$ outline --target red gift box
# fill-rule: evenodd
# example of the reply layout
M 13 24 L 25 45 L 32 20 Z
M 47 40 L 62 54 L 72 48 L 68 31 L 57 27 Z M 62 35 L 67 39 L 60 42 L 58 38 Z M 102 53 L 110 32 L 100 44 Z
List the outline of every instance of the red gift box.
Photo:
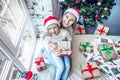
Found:
M 42 71 L 42 70 L 46 69 L 46 67 L 43 57 L 38 57 L 35 62 L 35 63 L 37 66 L 38 71 Z
M 94 33 L 94 34 L 101 35 L 106 35 L 108 33 L 109 29 L 109 28 L 104 25 L 98 24 L 98 25 Z
M 100 75 L 100 74 L 97 64 L 94 62 L 86 62 L 88 63 L 84 63 L 81 65 L 83 77 L 86 79 L 90 79 L 93 78 L 101 76 Z
M 78 25 L 77 27 L 76 25 L 75 34 L 79 35 L 80 34 L 86 34 L 85 29 L 83 25 Z

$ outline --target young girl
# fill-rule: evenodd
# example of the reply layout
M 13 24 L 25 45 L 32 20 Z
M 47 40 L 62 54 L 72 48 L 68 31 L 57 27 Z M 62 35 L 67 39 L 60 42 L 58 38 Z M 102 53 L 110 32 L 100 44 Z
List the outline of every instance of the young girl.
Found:
M 55 65 L 56 69 L 56 73 L 55 78 L 54 80 L 67 80 L 68 75 L 70 70 L 71 65 L 70 61 L 70 57 L 68 56 L 59 56 L 55 54 L 55 52 L 59 52 L 61 51 L 57 49 L 57 47 L 56 45 L 58 45 L 56 43 L 59 41 L 64 41 L 62 40 L 67 41 L 71 41 L 72 39 L 72 38 L 68 31 L 63 29 L 60 29 L 60 25 L 57 17 L 53 16 L 49 16 L 49 17 L 45 19 L 44 24 L 45 27 L 47 31 L 44 37 L 45 42 L 46 41 L 45 45 L 46 43 L 46 55 L 48 59 L 49 59 L 51 63 Z M 55 45 L 53 45 L 49 43 L 54 43 Z
M 80 10 L 79 10 L 75 8 L 68 8 L 64 13 L 62 18 L 60 22 L 61 28 L 65 28 L 64 29 L 68 30 L 72 37 L 75 33 L 75 28 L 76 24 L 79 19 L 80 14 Z

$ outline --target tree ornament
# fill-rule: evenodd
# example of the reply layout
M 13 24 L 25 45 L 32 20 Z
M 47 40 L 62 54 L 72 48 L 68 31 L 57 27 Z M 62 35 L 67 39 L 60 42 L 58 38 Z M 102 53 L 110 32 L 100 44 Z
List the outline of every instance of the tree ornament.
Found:
M 82 2 L 85 2 L 87 0 L 82 0 Z
M 79 4 L 80 3 L 76 0 L 75 3 L 75 4 Z
M 104 10 L 107 11 L 108 9 L 109 8 L 105 7 Z
M 104 16 L 105 15 L 101 15 L 102 19 Z
M 84 19 L 86 19 L 86 16 L 83 16 Z
M 98 10 L 95 10 L 95 14 L 98 14 Z
M 98 19 L 99 15 L 97 14 L 96 13 L 95 18 Z
M 101 6 L 102 3 L 101 2 L 97 2 L 97 5 L 100 6 Z

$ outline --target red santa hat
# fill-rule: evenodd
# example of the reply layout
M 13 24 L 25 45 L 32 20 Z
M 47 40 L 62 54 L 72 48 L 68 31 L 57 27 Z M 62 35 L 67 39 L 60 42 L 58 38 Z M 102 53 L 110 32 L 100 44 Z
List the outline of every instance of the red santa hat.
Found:
M 44 21 L 44 25 L 46 30 L 47 28 L 50 24 L 58 24 L 60 27 L 59 19 L 55 16 L 51 16 L 47 17 Z
M 79 10 L 76 8 L 70 8 L 68 9 L 64 12 L 64 14 L 68 12 L 74 14 L 76 17 L 78 22 L 80 14 L 80 10 Z

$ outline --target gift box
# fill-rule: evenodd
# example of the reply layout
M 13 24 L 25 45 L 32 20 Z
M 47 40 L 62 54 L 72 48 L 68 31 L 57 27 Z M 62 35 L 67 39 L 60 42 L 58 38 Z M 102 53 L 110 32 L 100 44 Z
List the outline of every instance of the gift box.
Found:
M 90 43 L 88 42 L 81 42 L 79 48 L 80 51 L 82 52 L 86 52 L 90 53 L 94 50 L 93 49 Z
M 115 50 L 114 50 L 112 45 L 108 43 L 104 44 L 100 44 L 98 45 L 98 49 L 104 60 L 107 61 L 117 59 L 117 54 L 115 52 Z
M 75 31 L 76 36 L 77 35 L 82 34 L 86 34 L 85 30 L 84 25 L 77 25 Z
M 42 70 L 46 69 L 46 65 L 44 61 L 43 57 L 40 57 L 36 58 L 36 59 L 35 63 L 37 67 L 38 72 L 39 71 L 43 71 Z
M 118 41 L 115 41 L 114 48 L 118 56 L 119 59 L 120 57 L 120 40 L 116 40 Z
M 104 63 L 104 61 L 102 57 L 96 53 L 90 53 L 92 54 L 84 53 L 85 58 L 86 56 L 87 61 L 92 62 L 96 62 L 98 66 L 99 65 L 100 65 Z
M 95 78 L 100 76 L 100 72 L 96 63 L 94 62 L 89 62 L 81 64 L 82 73 L 85 80 L 86 79 L 90 79 Z
M 112 62 L 107 62 L 102 65 L 100 65 L 100 71 L 101 71 L 106 74 L 108 74 L 108 75 L 113 77 L 114 80 L 118 80 L 117 77 L 120 77 L 120 66 L 119 66 L 116 64 Z
M 61 56 L 67 56 L 71 55 L 71 41 L 58 41 L 58 50 L 62 50 L 61 51 L 60 53 L 56 53 L 59 54 Z
M 109 28 L 104 25 L 98 24 L 98 25 L 94 33 L 94 34 L 101 35 L 106 35 L 108 33 L 109 29 Z

